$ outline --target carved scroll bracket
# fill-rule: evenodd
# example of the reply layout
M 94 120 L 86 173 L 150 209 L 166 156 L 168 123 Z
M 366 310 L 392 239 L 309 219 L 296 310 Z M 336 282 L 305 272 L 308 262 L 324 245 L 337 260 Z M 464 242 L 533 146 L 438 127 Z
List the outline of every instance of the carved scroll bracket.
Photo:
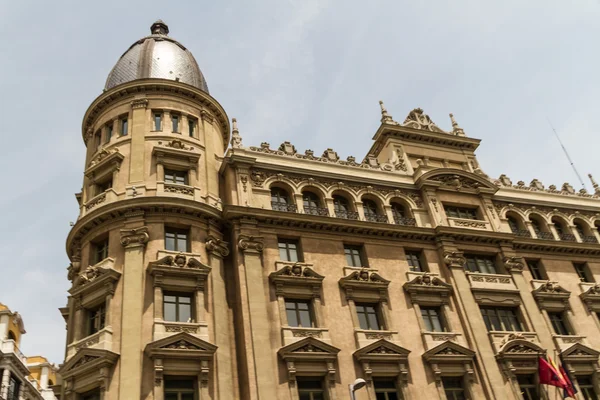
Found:
M 460 268 L 464 268 L 464 267 L 466 263 L 466 259 L 463 255 L 463 252 L 457 251 L 448 251 L 444 252 L 444 261 L 447 266 L 451 268 L 454 267 Z
M 264 241 L 263 237 L 255 236 L 244 235 L 240 235 L 240 238 L 238 242 L 238 245 L 241 250 L 245 252 L 255 252 L 259 253 L 263 251 L 264 247 Z
M 225 257 L 229 255 L 229 246 L 228 248 L 229 243 L 213 236 L 209 236 L 206 241 L 206 248 L 207 252 L 209 252 L 213 255 L 219 257 Z
M 120 232 L 121 235 L 120 240 L 121 244 L 126 248 L 131 247 L 143 246 L 147 243 L 149 239 L 148 228 L 144 226 L 139 228 L 129 229 L 122 229 Z

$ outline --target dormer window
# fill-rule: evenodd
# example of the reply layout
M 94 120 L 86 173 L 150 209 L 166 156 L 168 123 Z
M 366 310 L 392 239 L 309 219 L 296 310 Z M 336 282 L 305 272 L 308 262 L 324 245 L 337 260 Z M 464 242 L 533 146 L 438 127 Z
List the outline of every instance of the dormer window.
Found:
M 447 216 L 453 218 L 469 219 L 474 220 L 478 220 L 477 212 L 477 208 L 472 208 L 453 206 L 444 206 L 445 211 Z

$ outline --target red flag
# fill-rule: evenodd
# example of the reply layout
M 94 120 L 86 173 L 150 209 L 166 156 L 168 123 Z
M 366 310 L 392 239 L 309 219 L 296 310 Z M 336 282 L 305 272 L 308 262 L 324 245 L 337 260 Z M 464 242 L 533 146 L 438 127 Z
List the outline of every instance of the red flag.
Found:
M 561 365 L 559 368 L 559 371 L 565 381 L 566 385 L 564 388 L 565 393 L 569 397 L 575 398 L 575 395 L 576 391 L 571 380 L 570 381 L 569 376 L 566 372 Z
M 539 380 L 540 384 L 545 384 L 555 386 L 566 390 L 567 386 L 567 382 L 562 378 L 562 374 L 554 368 L 551 364 L 547 362 L 544 358 L 540 357 L 539 360 Z

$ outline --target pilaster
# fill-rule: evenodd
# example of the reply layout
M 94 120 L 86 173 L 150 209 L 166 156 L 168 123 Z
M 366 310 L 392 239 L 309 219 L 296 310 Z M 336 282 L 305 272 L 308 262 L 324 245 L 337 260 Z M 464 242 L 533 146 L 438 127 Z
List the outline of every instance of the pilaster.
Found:
M 140 98 L 132 101 L 131 105 L 132 109 L 131 137 L 130 166 L 129 183 L 135 183 L 144 181 L 145 163 L 145 134 L 147 122 L 147 110 L 148 100 L 144 98 Z
M 143 345 L 141 336 L 142 328 L 143 302 L 144 294 L 143 289 L 144 275 L 144 254 L 145 246 L 149 239 L 147 226 L 138 226 L 130 229 L 122 229 L 120 241 L 125 249 L 123 271 L 123 291 L 121 331 L 120 368 L 120 391 L 119 398 L 126 399 L 137 399 L 141 398 L 142 359 Z

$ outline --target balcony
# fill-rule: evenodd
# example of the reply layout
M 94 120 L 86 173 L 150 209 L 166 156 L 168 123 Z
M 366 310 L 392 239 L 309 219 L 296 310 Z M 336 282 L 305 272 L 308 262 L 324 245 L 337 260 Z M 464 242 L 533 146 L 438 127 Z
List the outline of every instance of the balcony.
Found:
M 550 232 L 546 232 L 540 231 L 535 233 L 538 239 L 551 240 L 555 240 L 554 235 Z
M 397 331 L 381 330 L 373 330 L 355 329 L 354 332 L 357 345 L 357 348 L 361 348 L 365 346 L 378 340 L 384 339 L 393 342 L 397 342 Z
M 5 355 L 9 355 L 11 354 L 15 356 L 23 365 L 26 369 L 27 359 L 20 350 L 17 345 L 15 341 L 10 339 L 8 339 L 1 342 L 0 348 L 0 352 Z
M 574 344 L 579 343 L 587 345 L 586 340 L 586 336 L 574 335 L 562 335 L 552 334 L 556 346 L 562 351 L 570 347 Z
M 559 233 L 560 240 L 564 241 L 575 242 L 577 241 L 575 235 L 568 233 L 561 233 L 560 235 Z
M 337 218 L 347 219 L 352 220 L 358 220 L 359 216 L 358 212 L 339 210 L 335 212 Z
M 116 201 L 118 197 L 114 189 L 111 188 L 93 197 L 83 204 L 82 211 L 82 216 L 87 213 L 105 203 L 110 203 Z
M 388 223 L 388 219 L 386 215 L 372 214 L 366 214 L 365 216 L 365 220 L 371 222 Z
M 272 202 L 271 205 L 272 210 L 278 211 L 289 212 L 297 212 L 297 206 L 294 204 L 288 204 L 276 202 Z
M 581 237 L 583 243 L 598 243 L 598 241 L 596 237 L 591 235 L 584 235 Z
M 434 332 L 422 331 L 421 333 L 426 350 L 432 349 L 437 346 L 444 342 L 448 341 L 456 343 L 464 347 L 468 347 L 461 333 L 451 332 Z
M 529 230 L 524 229 L 516 229 L 511 232 L 517 236 L 522 237 L 531 238 L 531 234 Z
M 488 274 L 473 272 L 466 272 L 466 274 L 472 289 L 515 291 L 519 291 L 510 275 L 494 274 Z
M 394 218 L 394 222 L 396 225 L 411 226 L 416 226 L 416 220 L 415 218 L 401 217 L 396 217 Z
M 486 221 L 480 220 L 467 219 L 459 218 L 448 217 L 449 226 L 459 228 L 463 228 L 483 230 L 490 231 L 492 230 L 490 223 Z
M 183 332 L 190 334 L 206 341 L 209 341 L 208 326 L 207 322 L 173 322 L 155 319 L 154 324 L 154 340 L 158 340 L 170 336 Z
M 517 338 L 527 340 L 536 344 L 539 346 L 540 344 L 539 339 L 536 332 L 531 332 L 506 331 L 489 331 L 488 334 L 490 341 L 491 342 L 495 352 L 498 353 L 503 346 L 509 341 Z
M 282 329 L 282 335 L 283 345 L 286 346 L 290 344 L 304 339 L 308 337 L 312 337 L 320 340 L 327 343 L 331 344 L 331 340 L 329 334 L 329 330 L 326 328 L 317 328 L 311 327 L 307 328 L 303 327 L 297 327 L 284 326 Z
M 89 348 L 107 350 L 112 351 L 112 336 L 113 332 L 111 327 L 106 327 L 99 331 L 94 334 L 90 335 L 72 343 L 67 346 L 67 360 L 74 356 L 78 351 L 84 348 Z
M 168 182 L 158 181 L 157 184 L 157 195 L 173 196 L 185 198 L 194 199 L 198 196 L 199 198 L 199 191 L 193 186 L 182 184 Z
M 329 216 L 329 212 L 327 208 L 325 207 L 304 207 L 304 211 L 306 214 L 322 216 Z

